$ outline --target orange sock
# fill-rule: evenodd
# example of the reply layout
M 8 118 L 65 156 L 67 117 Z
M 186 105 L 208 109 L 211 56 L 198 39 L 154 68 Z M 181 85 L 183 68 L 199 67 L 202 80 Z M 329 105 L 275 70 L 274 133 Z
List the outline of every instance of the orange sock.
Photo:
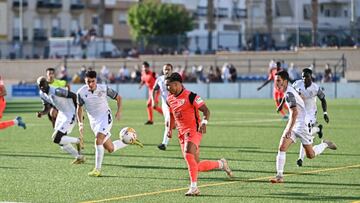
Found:
M 163 115 L 162 108 L 161 108 L 157 106 L 155 109 L 155 110 L 161 114 L 162 115 Z
M 147 109 L 148 117 L 148 121 L 153 121 L 153 110 L 151 106 L 148 106 Z
M 15 122 L 12 120 L 8 121 L 6 121 L 0 122 L 0 129 L 2 129 L 15 125 Z
M 203 160 L 198 163 L 198 171 L 200 172 L 204 172 L 219 168 L 220 166 L 218 161 Z
M 187 164 L 190 177 L 192 183 L 193 182 L 197 182 L 198 170 L 198 164 L 195 159 L 195 156 L 193 154 L 187 153 L 186 153 L 185 157 Z

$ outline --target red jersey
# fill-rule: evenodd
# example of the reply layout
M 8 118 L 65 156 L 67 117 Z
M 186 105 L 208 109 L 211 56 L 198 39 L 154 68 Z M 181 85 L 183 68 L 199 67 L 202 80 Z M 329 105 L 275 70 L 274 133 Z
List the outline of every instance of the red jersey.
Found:
M 181 93 L 177 96 L 173 95 L 174 94 L 169 94 L 167 98 L 167 102 L 170 108 L 170 111 L 174 116 L 177 128 L 180 134 L 185 134 L 191 132 L 197 132 L 201 122 L 198 109 L 205 104 L 201 97 L 190 91 L 184 88 Z
M 275 91 L 279 91 L 276 86 L 276 82 L 275 77 L 277 72 L 282 71 L 281 67 L 278 71 L 277 68 L 273 68 L 269 70 L 271 71 L 270 72 L 268 76 L 268 80 L 273 80 L 274 82 L 273 90 Z
M 149 90 L 153 90 L 154 85 L 156 80 L 156 74 L 154 72 L 150 71 L 149 70 L 147 74 L 145 71 L 142 71 L 141 79 L 149 89 Z
M 0 91 L 4 91 L 2 90 L 6 88 L 5 87 L 2 79 L 0 75 Z M 0 96 L 0 102 L 5 102 L 4 96 Z

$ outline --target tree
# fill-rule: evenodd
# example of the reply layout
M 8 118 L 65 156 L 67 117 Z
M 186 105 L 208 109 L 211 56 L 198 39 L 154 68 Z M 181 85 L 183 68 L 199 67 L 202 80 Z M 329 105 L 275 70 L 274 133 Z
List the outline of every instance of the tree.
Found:
M 272 40 L 273 22 L 273 17 L 272 4 L 272 0 L 266 0 L 265 9 L 266 18 L 266 22 L 268 37 L 268 41 L 267 43 L 268 49 L 272 47 Z
M 207 5 L 208 5 L 207 9 L 207 13 L 208 35 L 208 51 L 212 51 L 212 32 L 214 29 L 215 28 L 214 23 L 214 4 L 213 0 L 207 0 Z M 219 26 L 218 24 L 217 26 Z M 217 34 L 219 34 L 218 32 Z
M 148 44 L 151 38 L 156 37 L 157 39 L 161 37 L 167 37 L 171 36 L 176 38 L 178 34 L 184 36 L 186 32 L 192 30 L 193 26 L 193 20 L 189 13 L 183 6 L 172 4 L 164 4 L 157 1 L 151 0 L 147 0 L 135 5 L 130 8 L 128 14 L 128 22 L 131 28 L 130 32 L 133 39 L 137 41 L 143 39 L 146 45 Z M 161 41 L 156 44 L 161 44 Z
M 317 46 L 317 39 L 318 23 L 318 0 L 311 0 L 312 13 L 311 17 L 312 27 L 312 44 L 313 46 Z

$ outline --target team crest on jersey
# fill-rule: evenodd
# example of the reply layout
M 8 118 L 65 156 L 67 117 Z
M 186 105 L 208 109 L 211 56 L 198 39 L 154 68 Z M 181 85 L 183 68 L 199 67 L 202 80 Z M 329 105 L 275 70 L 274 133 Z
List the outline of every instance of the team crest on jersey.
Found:
M 178 100 L 178 105 L 180 105 L 180 106 L 184 104 L 185 104 L 185 99 L 182 99 Z
M 199 97 L 194 101 L 198 104 L 199 104 L 203 102 L 202 98 L 200 97 Z
M 102 97 L 103 96 L 103 92 L 101 91 L 100 91 L 97 93 L 98 97 Z

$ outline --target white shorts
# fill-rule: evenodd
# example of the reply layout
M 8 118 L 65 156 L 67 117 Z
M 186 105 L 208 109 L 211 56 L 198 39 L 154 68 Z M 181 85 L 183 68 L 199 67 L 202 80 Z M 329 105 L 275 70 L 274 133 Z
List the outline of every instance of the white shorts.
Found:
M 67 115 L 60 111 L 58 111 L 58 114 L 56 120 L 54 129 L 57 131 L 59 131 L 65 134 L 69 134 L 71 133 L 74 126 L 75 126 L 76 120 L 75 114 L 71 114 Z
M 307 128 L 304 128 L 301 132 L 299 131 L 295 132 L 294 130 L 292 131 L 291 136 L 290 138 L 292 139 L 295 144 L 296 142 L 296 138 L 298 138 L 304 146 L 305 145 L 311 145 L 313 142 L 313 137 L 308 133 Z M 285 135 L 281 136 L 284 137 L 284 136 Z
M 101 133 L 108 137 L 112 136 L 111 135 L 111 131 L 110 133 L 112 127 L 113 121 L 112 115 L 110 110 L 108 113 L 103 115 L 103 116 L 98 118 L 95 120 L 90 122 L 90 125 L 92 130 L 96 137 L 98 133 Z

